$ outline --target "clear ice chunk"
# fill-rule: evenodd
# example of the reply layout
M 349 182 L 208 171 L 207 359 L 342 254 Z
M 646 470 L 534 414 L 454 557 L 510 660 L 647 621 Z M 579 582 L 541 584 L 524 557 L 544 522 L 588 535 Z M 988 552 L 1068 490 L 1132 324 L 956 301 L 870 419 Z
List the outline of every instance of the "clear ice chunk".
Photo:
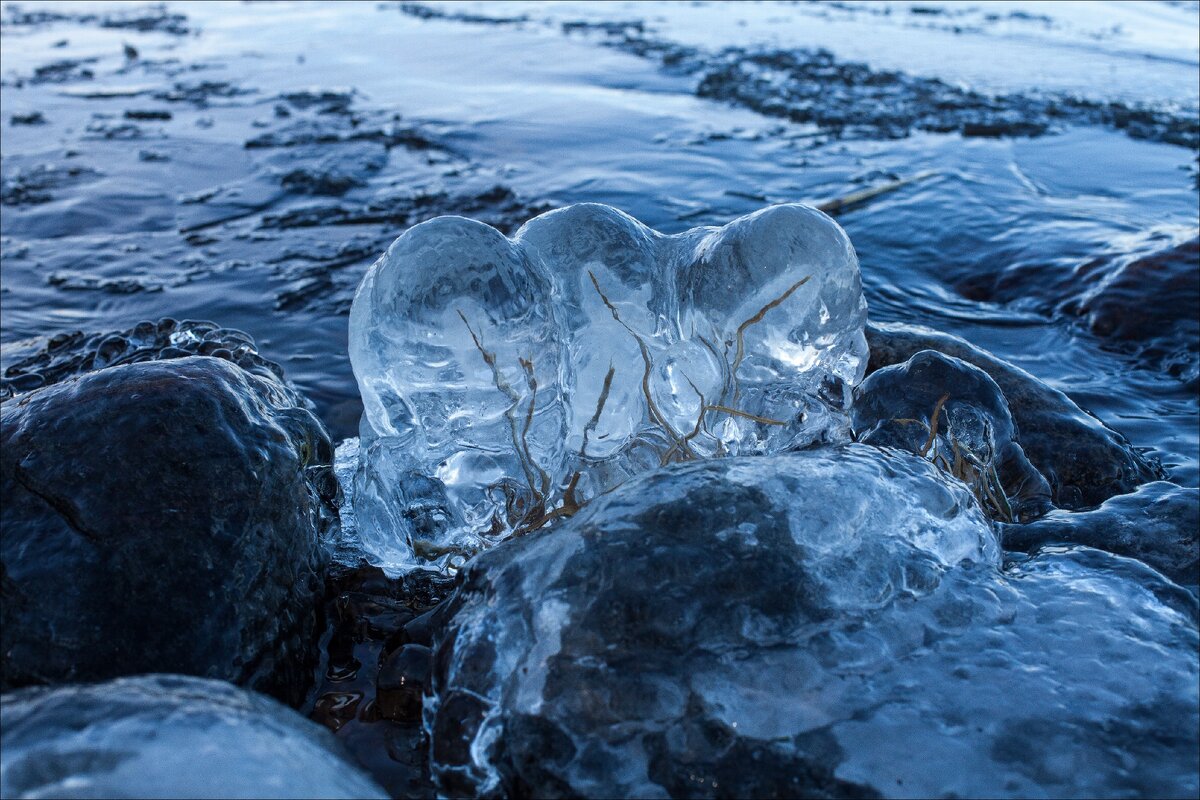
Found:
M 422 566 L 453 568 L 477 551 L 515 533 L 536 530 L 642 471 L 664 464 L 731 454 L 760 454 L 849 438 L 845 407 L 866 366 L 865 307 L 856 255 L 843 230 L 823 213 L 801 205 L 774 206 L 722 226 L 664 236 L 608 205 L 580 204 L 535 217 L 509 239 L 489 226 L 459 217 L 443 217 L 415 226 L 402 235 L 370 269 L 356 293 L 350 320 L 350 357 L 364 402 L 354 507 L 363 547 L 370 560 L 395 573 Z

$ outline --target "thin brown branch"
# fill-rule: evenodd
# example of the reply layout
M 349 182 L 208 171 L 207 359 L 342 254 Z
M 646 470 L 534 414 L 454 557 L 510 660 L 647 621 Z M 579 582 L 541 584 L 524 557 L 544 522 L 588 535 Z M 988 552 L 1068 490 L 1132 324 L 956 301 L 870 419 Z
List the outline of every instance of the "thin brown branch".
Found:
M 608 399 L 616 368 L 610 363 L 598 399 L 594 414 L 584 428 L 583 439 L 580 449 L 580 458 L 585 455 L 589 435 L 595 431 Z
M 878 186 L 855 192 L 817 204 L 816 208 L 825 213 L 833 216 L 865 203 L 878 197 L 892 192 L 907 185 L 928 179 L 940 174 L 936 171 L 926 171 L 915 175 Z
M 736 403 L 738 397 L 737 374 L 744 356 L 744 336 L 747 329 L 763 320 L 769 312 L 783 303 L 798 289 L 810 280 L 811 276 L 806 276 L 795 283 L 779 296 L 766 304 L 753 316 L 741 323 L 736 332 L 736 348 L 734 361 L 731 367 L 731 371 L 735 387 L 733 402 Z
M 935 441 L 937 433 L 939 418 L 940 414 L 945 403 L 948 400 L 949 394 L 944 394 L 936 403 L 932 413 L 929 427 L 930 429 L 929 438 L 920 451 L 920 455 L 924 457 L 928 454 Z
M 786 426 L 788 422 L 760 416 L 733 408 L 721 405 L 707 405 L 704 410 L 725 413 L 734 416 L 749 419 L 759 423 L 777 426 Z
M 651 421 L 664 430 L 675 443 L 682 444 L 681 436 L 670 424 L 659 410 L 654 402 L 650 386 L 653 364 L 648 348 L 642 336 L 620 318 L 619 311 L 602 290 L 594 273 L 589 270 L 589 276 L 595 289 L 610 312 L 614 320 L 629 332 L 634 338 L 638 345 L 644 367 L 642 382 L 642 387 Z M 694 456 L 684 445 L 683 446 L 689 456 Z

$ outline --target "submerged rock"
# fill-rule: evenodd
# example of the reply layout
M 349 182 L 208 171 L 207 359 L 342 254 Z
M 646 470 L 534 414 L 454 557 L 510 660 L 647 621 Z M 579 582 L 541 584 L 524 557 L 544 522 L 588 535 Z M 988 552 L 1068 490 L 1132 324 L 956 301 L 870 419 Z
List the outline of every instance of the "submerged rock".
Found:
M 1114 495 L 1129 493 L 1139 485 L 1165 477 L 1160 467 L 1142 455 L 1122 436 L 1079 407 L 1070 398 L 1022 370 L 959 338 L 922 327 L 902 324 L 871 323 L 865 329 L 871 353 L 867 373 L 906 361 L 921 350 L 934 350 L 976 366 L 988 374 L 1001 389 L 1020 433 L 1020 443 L 1028 459 L 1050 485 L 1055 506 L 1071 509 L 1095 507 Z
M 857 440 L 873 445 L 895 447 L 921 455 L 967 483 L 989 516 L 1006 521 L 1027 521 L 1051 509 L 1049 484 L 1027 460 L 1018 442 L 1018 432 L 1001 389 L 986 372 L 963 361 L 926 349 L 903 363 L 876 370 L 856 388 L 851 412 L 852 424 Z
M 1084 545 L 1142 561 L 1178 583 L 1196 590 L 1200 577 L 1200 490 L 1158 481 L 1141 486 L 1133 493 L 1112 498 L 1093 511 L 1081 512 L 1056 511 L 1031 524 L 1001 526 L 1000 533 L 1005 549 L 1031 551 L 1048 544 L 1073 544 Z
M 0 794 L 7 798 L 67 797 L 138 797 L 387 798 L 386 794 L 356 767 L 343 758 L 340 747 L 325 730 L 269 698 L 216 681 L 172 675 L 150 675 L 93 685 L 27 689 L 4 694 L 0 701 L 4 722 L 0 760 Z
M 1139 563 L 1085 548 L 1039 556 L 1010 573 L 1001 572 L 993 533 L 965 488 L 919 457 L 857 444 L 770 457 L 720 459 L 651 471 L 603 497 L 558 529 L 506 542 L 469 563 L 435 640 L 431 696 L 425 704 L 434 772 L 445 795 L 629 797 L 1060 796 L 1195 795 L 1199 721 L 1196 624 L 1159 597 L 1179 590 Z
M 1131 247 L 1127 244 L 1073 265 L 1058 263 L 1019 263 L 999 273 L 984 271 L 965 280 L 957 287 L 969 298 L 1003 302 L 1020 301 L 1052 317 L 1077 317 L 1095 335 L 1102 338 L 1107 348 L 1135 356 L 1139 363 L 1150 364 L 1194 386 L 1200 379 L 1200 238 L 1194 229 L 1150 231 Z
M 845 406 L 865 364 L 865 309 L 856 255 L 844 232 L 830 218 L 811 208 L 791 204 L 769 208 L 726 224 L 666 237 L 607 205 L 582 204 L 537 216 L 509 239 L 490 226 L 457 217 L 440 217 L 407 230 L 367 272 L 350 311 L 350 355 L 364 403 L 355 504 L 360 536 L 373 561 L 395 572 L 425 564 L 452 567 L 481 547 L 570 513 L 587 499 L 652 466 L 720 454 L 774 452 L 810 443 L 848 439 Z
M 36 390 L 0 404 L 0 476 L 4 497 L 0 554 L 3 571 L 2 640 L 3 686 L 104 678 L 149 671 L 169 671 L 227 679 L 298 700 L 311 676 L 306 665 L 325 556 L 324 533 L 335 488 L 330 472 L 331 446 L 321 425 L 280 380 L 254 375 L 221 358 L 188 357 L 109 367 Z

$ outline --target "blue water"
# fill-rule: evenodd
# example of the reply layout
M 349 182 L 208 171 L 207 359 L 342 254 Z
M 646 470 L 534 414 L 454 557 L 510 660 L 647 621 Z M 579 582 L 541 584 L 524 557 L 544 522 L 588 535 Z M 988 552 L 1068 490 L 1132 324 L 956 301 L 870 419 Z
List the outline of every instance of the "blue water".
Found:
M 731 46 L 753 52 L 829 50 L 834 60 L 988 96 L 1130 108 L 1200 127 L 1200 4 L 1194 2 L 956 3 L 876 3 L 442 2 L 405 10 L 396 3 L 25 3 L 0 13 L 0 371 L 55 333 L 119 331 L 148 318 L 204 319 L 248 332 L 311 400 L 336 441 L 356 435 L 362 407 L 346 351 L 349 301 L 366 268 L 406 226 L 442 212 L 481 217 L 509 230 L 545 208 L 588 200 L 616 206 L 665 233 L 724 223 L 774 202 L 821 202 L 916 175 L 924 177 L 839 215 L 859 255 L 871 320 L 916 323 L 962 336 L 1060 389 L 1161 463 L 1171 482 L 1200 486 L 1200 348 L 1188 325 L 1200 322 L 1200 265 L 1183 260 L 1142 274 L 1122 319 L 1154 318 L 1165 326 L 1132 342 L 1094 330 L 1063 306 L 1116 279 L 1119 267 L 1195 238 L 1200 230 L 1199 151 L 1143 130 L 1062 117 L 1041 136 L 965 136 L 958 130 L 835 134 L 826 128 L 696 95 L 703 70 L 674 68 L 638 42 L 686 49 L 700 64 Z M 862 113 L 887 109 L 882 96 Z
M 771 202 L 824 199 L 931 169 L 937 176 L 887 195 L 840 218 L 860 254 L 872 319 L 916 322 L 962 335 L 1057 386 L 1163 462 L 1174 481 L 1197 485 L 1196 387 L 1115 349 L 1074 320 L 1037 311 L 1038 284 L 1029 286 L 1030 302 L 969 301 L 955 288 L 970 276 L 1037 262 L 1062 273 L 1098 254 L 1120 252 L 1154 230 L 1185 236 L 1197 226 L 1196 152 L 1187 147 L 1134 139 L 1112 128 L 1066 124 L 1038 138 L 978 138 L 918 132 L 901 139 L 823 138 L 814 129 L 693 95 L 697 78 L 607 45 L 603 33 L 563 31 L 563 21 L 639 20 L 659 39 L 716 50 L 724 46 L 827 47 L 836 57 L 992 93 L 1057 93 L 1192 113 L 1197 106 L 1196 4 L 990 4 L 985 8 L 933 3 L 944 15 L 911 14 L 906 4 L 879 5 L 461 4 L 435 10 L 527 19 L 503 25 L 412 16 L 386 4 L 182 4 L 167 9 L 184 17 L 185 33 L 101 27 L 94 21 L 68 19 L 23 26 L 6 17 L 3 33 L 3 170 L 6 180 L 45 166 L 59 171 L 48 202 L 2 206 L 3 343 L 70 330 L 117 330 L 149 317 L 203 318 L 248 331 L 312 398 L 336 437 L 352 435 L 360 409 L 346 355 L 346 312 L 353 287 L 376 253 L 405 226 L 398 222 L 264 230 L 264 219 L 313 202 L 365 203 L 375 196 L 425 192 L 470 193 L 502 184 L 532 203 L 605 202 L 667 232 L 722 222 Z M 248 150 L 245 141 L 305 120 L 343 119 L 312 108 L 277 117 L 281 95 L 302 90 L 344 92 L 361 126 L 413 126 L 437 141 L 436 151 L 365 144 L 349 156 L 383 163 L 339 199 L 288 192 L 279 178 L 291 168 L 318 163 L 329 146 Z M 304 254 L 329 256 L 346 241 L 357 247 L 316 289 L 290 304 L 278 298 L 315 272 Z M 205 81 L 229 84 L 199 103 L 162 98 L 161 93 Z M 60 82 L 30 82 L 37 68 L 64 59 L 90 59 Z M 131 275 L 154 290 L 124 295 L 90 285 Z M 17 125 L 10 117 L 40 111 L 44 125 Z M 182 229 L 235 217 L 207 228 L 190 244 Z M 126 112 L 169 112 L 170 119 L 125 119 Z M 69 15 L 113 6 L 68 3 Z

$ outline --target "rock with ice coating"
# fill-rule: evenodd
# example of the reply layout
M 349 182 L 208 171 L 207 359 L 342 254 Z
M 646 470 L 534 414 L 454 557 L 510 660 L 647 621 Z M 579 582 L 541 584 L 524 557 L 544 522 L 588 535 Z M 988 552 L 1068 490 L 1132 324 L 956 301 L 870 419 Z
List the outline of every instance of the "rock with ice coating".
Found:
M 1080 407 L 1064 393 L 1045 384 L 1031 374 L 958 337 L 918 326 L 895 323 L 872 323 L 864 330 L 871 350 L 868 372 L 904 362 L 922 350 L 935 350 L 983 369 L 999 385 L 1020 433 L 1020 443 L 1031 464 L 1049 481 L 1054 504 L 1061 508 L 1077 509 L 1094 507 L 1113 496 L 1134 491 L 1138 485 L 1166 477 L 1159 465 L 1136 450 L 1123 436 Z
M 922 350 L 903 363 L 876 370 L 855 389 L 851 418 L 856 440 L 879 446 L 897 447 L 924 456 L 968 484 L 990 516 L 1006 521 L 1025 521 L 1042 515 L 1051 509 L 1051 489 L 1045 478 L 1030 464 L 1018 442 L 1018 431 L 1004 396 L 996 382 L 980 368 L 934 350 Z
M 439 614 L 448 621 L 436 636 L 432 696 L 425 706 L 435 774 L 447 796 L 490 794 L 603 797 L 820 796 L 1190 796 L 1196 793 L 1197 687 L 1195 599 L 1136 562 L 1085 548 L 1043 554 L 1002 572 L 993 531 L 965 487 L 915 455 L 854 444 L 767 457 L 712 460 L 653 471 L 600 498 L 562 527 L 504 543 L 470 562 L 456 594 Z
M 135 797 L 386 798 L 386 794 L 366 775 L 342 757 L 339 745 L 326 730 L 269 698 L 218 681 L 170 675 L 150 675 L 98 684 L 29 689 L 4 694 L 0 701 L 4 722 L 0 751 L 0 795 L 9 798 L 60 797 L 66 798 Z
M 409 229 L 371 269 L 359 288 L 351 311 L 350 355 L 364 402 L 355 509 L 363 546 L 374 561 L 394 570 L 430 563 L 445 566 L 518 530 L 532 530 L 645 469 L 665 463 L 725 454 L 776 452 L 812 442 L 844 440 L 848 429 L 843 409 L 866 364 L 865 309 L 856 256 L 841 227 L 819 211 L 799 205 L 773 206 L 719 228 L 700 228 L 668 237 L 607 206 L 584 203 L 535 217 L 510 240 L 487 225 L 457 217 L 442 217 Z
M 1200 489 L 1181 487 L 1163 480 L 1142 485 L 1134 493 L 1112 497 L 1097 509 L 1081 512 L 1053 511 L 1044 518 L 1028 524 L 1004 525 L 999 529 L 1005 549 L 1031 551 L 1048 544 L 1081 544 L 1143 561 L 1169 578 L 1197 593 L 1200 582 Z

